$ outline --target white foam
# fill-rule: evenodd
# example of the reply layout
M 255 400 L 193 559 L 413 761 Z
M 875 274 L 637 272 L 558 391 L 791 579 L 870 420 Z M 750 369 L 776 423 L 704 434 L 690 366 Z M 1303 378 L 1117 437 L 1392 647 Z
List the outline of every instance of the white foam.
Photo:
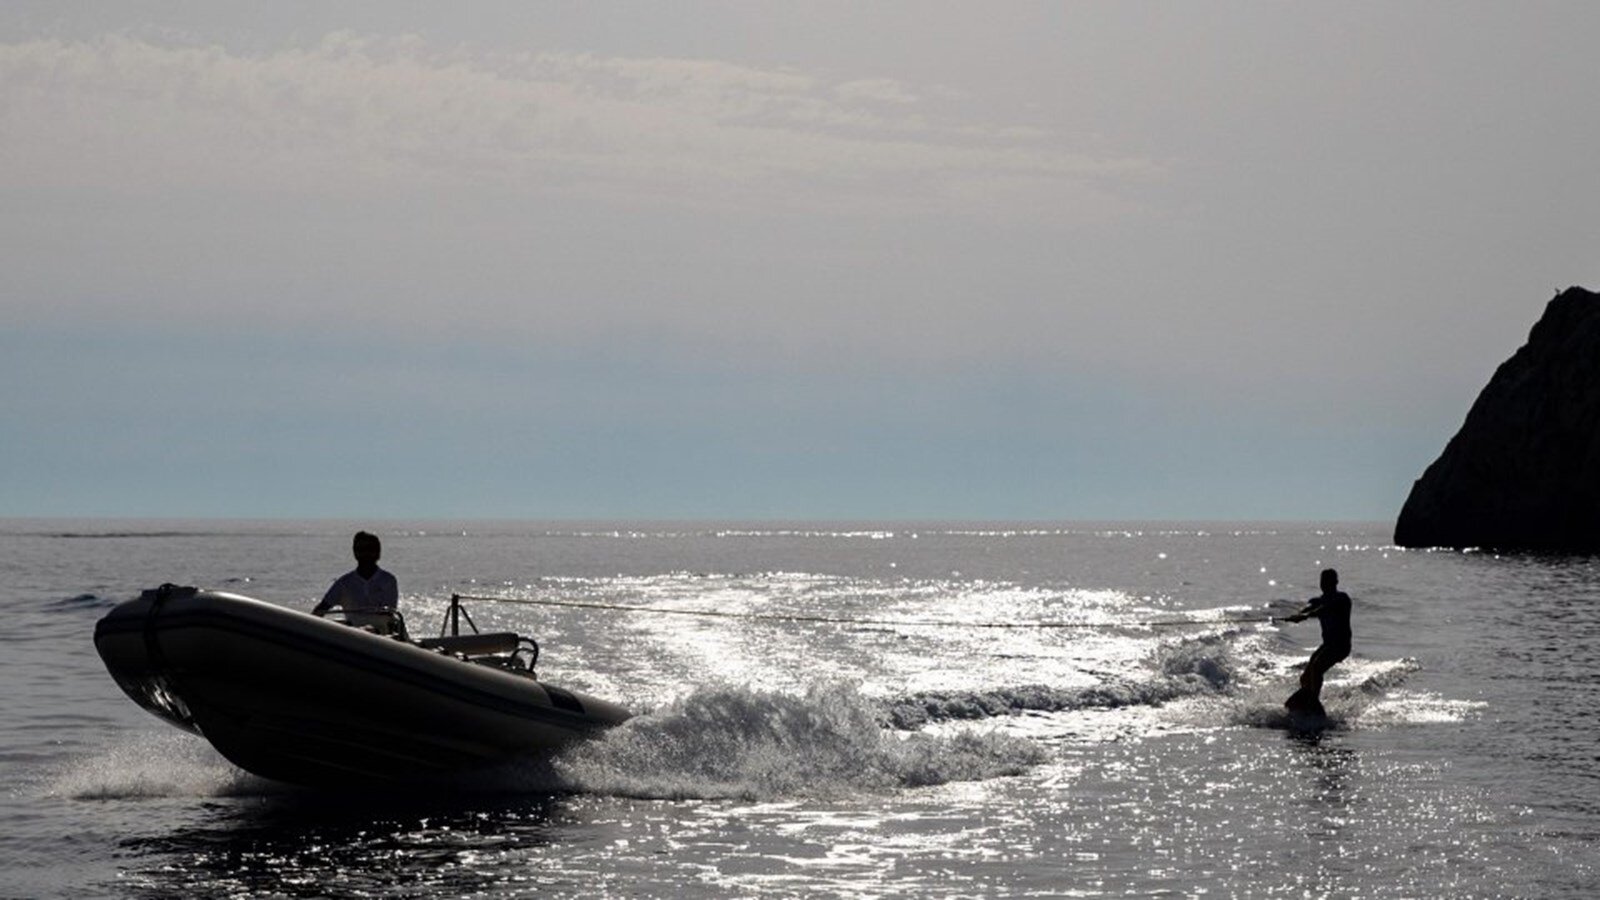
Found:
M 1411 657 L 1391 660 L 1353 660 L 1340 665 L 1347 671 L 1323 684 L 1322 698 L 1326 722 L 1317 724 L 1333 729 L 1392 724 L 1394 719 L 1373 712 L 1380 707 L 1397 699 L 1384 696 L 1400 688 L 1411 675 L 1420 669 L 1419 663 Z M 1275 680 L 1254 685 L 1206 705 L 1204 714 L 1213 720 L 1255 727 L 1298 729 L 1305 726 L 1309 719 L 1291 716 L 1283 706 L 1283 700 L 1297 685 L 1291 680 Z M 1219 703 L 1222 709 L 1221 716 L 1217 712 Z
M 1386 697 L 1374 703 L 1363 715 L 1363 723 L 1375 725 L 1400 725 L 1445 724 L 1466 721 L 1488 705 L 1480 701 L 1451 700 L 1435 694 L 1404 692 L 1393 697 Z
M 282 789 L 237 768 L 222 758 L 203 739 L 176 731 L 137 733 L 83 757 L 71 760 L 46 780 L 44 793 L 48 796 L 61 796 L 77 799 L 128 799 L 133 798 L 246 796 L 272 792 Z
M 657 711 L 636 717 L 600 739 L 576 748 L 557 760 L 554 768 L 572 790 L 646 798 L 827 796 L 991 778 L 1018 773 L 1044 760 L 1044 750 L 1032 741 L 997 733 L 966 730 L 947 735 L 897 734 L 880 726 L 878 705 L 863 697 L 853 684 L 823 682 L 798 695 L 727 686 L 699 689 Z

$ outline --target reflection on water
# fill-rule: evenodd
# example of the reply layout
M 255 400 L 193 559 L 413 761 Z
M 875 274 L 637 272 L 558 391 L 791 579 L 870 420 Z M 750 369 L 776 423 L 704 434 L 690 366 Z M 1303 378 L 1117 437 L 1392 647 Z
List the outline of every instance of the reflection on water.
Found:
M 1305 807 L 1306 817 L 1303 826 L 1306 834 L 1313 839 L 1337 842 L 1350 822 L 1350 808 L 1355 799 L 1358 781 L 1357 775 L 1358 755 L 1356 751 L 1326 738 L 1326 731 L 1289 732 L 1293 759 L 1303 770 L 1304 785 L 1299 789 L 1298 800 Z
M 541 882 L 535 870 L 510 878 L 504 868 L 516 857 L 537 852 L 551 841 L 561 799 L 547 796 L 527 796 L 501 802 L 472 797 L 470 803 L 445 798 L 385 799 L 368 794 L 344 796 L 295 792 L 234 803 L 207 803 L 202 822 L 163 834 L 128 839 L 120 844 L 128 870 L 120 886 L 149 897 L 266 895 L 291 897 L 460 895 L 526 880 L 530 886 Z
M 1594 798 L 1596 747 L 1593 727 L 1574 727 L 1574 723 L 1592 723 L 1600 714 L 1600 693 L 1592 688 L 1600 666 L 1600 559 L 1527 556 L 1506 558 L 1486 573 L 1497 626 L 1478 635 L 1473 663 L 1490 675 L 1505 718 L 1517 709 L 1516 723 L 1483 744 L 1481 751 L 1502 758 L 1509 765 L 1538 776 L 1527 780 L 1528 797 L 1552 813 L 1547 834 L 1600 841 L 1600 801 Z
M 1591 896 L 1600 802 L 1592 737 L 1600 650 L 1600 563 L 1388 549 L 1386 529 L 895 530 L 624 529 L 588 532 L 505 523 L 484 531 L 396 530 L 389 550 L 413 587 L 404 604 L 431 622 L 452 590 L 642 606 L 873 619 L 1052 622 L 1052 629 L 777 627 L 772 623 L 508 607 L 479 624 L 540 635 L 548 678 L 630 702 L 639 723 L 543 772 L 437 797 L 324 796 L 266 784 L 237 772 L 200 740 L 157 725 L 119 693 L 86 641 L 105 604 L 166 580 L 247 581 L 262 599 L 307 609 L 349 546 L 343 525 L 281 525 L 85 540 L 7 533 L 9 620 L 21 635 L 0 658 L 7 685 L 0 751 L 0 896 L 360 897 L 673 895 L 996 896 Z M 1335 725 L 1318 733 L 1295 733 L 1282 708 L 1315 634 L 1228 621 L 1260 610 L 1270 598 L 1306 596 L 1326 564 L 1344 571 L 1357 604 L 1356 655 L 1336 669 L 1324 697 Z M 1175 632 L 1145 624 L 1194 617 Z

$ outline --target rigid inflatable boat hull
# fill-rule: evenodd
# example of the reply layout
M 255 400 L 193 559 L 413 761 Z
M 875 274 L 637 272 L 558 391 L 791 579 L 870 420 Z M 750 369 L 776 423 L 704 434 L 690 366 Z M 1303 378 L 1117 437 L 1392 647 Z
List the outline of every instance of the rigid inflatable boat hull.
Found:
M 135 702 L 171 723 L 202 735 L 237 766 L 266 778 L 308 785 L 426 781 L 550 751 L 624 721 L 630 714 L 617 704 L 540 683 L 529 673 L 472 662 L 414 644 L 234 594 L 166 587 L 117 606 L 98 623 L 94 642 L 114 679 Z

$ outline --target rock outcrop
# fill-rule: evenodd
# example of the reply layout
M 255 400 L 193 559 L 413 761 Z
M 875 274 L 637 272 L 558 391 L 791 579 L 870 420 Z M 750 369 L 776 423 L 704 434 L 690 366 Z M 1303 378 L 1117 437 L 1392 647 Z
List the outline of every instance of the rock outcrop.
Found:
M 1461 429 L 1413 487 L 1396 523 L 1395 542 L 1408 547 L 1475 547 L 1522 551 L 1600 553 L 1600 295 L 1575 287 L 1556 295 L 1531 331 L 1527 344 L 1501 365 L 1472 406 Z

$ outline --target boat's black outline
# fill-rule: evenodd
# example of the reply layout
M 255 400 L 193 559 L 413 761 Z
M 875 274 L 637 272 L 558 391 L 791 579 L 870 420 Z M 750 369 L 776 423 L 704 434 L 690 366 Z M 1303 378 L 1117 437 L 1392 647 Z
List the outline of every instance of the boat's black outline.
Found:
M 508 697 L 499 692 L 443 680 L 425 671 L 425 665 L 453 664 L 501 672 L 505 677 L 523 679 L 550 697 L 549 689 L 536 678 L 461 660 L 406 641 L 355 631 L 336 640 L 303 633 L 279 625 L 236 617 L 212 608 L 178 611 L 162 611 L 152 617 L 143 615 L 113 622 L 110 614 L 97 624 L 95 638 L 97 645 L 102 636 L 146 632 L 147 647 L 154 640 L 159 648 L 160 634 L 190 628 L 228 632 L 288 649 L 314 653 L 332 665 L 344 665 L 373 672 L 444 697 L 514 715 L 531 718 L 562 727 L 590 727 L 579 720 L 588 716 L 586 711 L 573 712 L 556 707 L 553 697 L 549 705 Z M 428 655 L 413 661 L 383 659 L 346 645 L 345 640 L 378 642 L 374 647 L 398 644 Z M 265 607 L 275 612 L 294 613 L 269 603 L 223 592 L 202 592 Z M 151 675 L 174 675 L 163 650 L 149 654 L 159 665 L 152 667 Z M 147 623 L 146 618 L 155 618 L 160 624 Z

